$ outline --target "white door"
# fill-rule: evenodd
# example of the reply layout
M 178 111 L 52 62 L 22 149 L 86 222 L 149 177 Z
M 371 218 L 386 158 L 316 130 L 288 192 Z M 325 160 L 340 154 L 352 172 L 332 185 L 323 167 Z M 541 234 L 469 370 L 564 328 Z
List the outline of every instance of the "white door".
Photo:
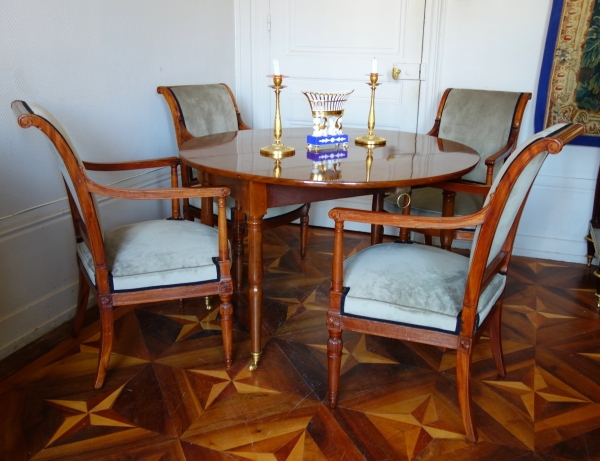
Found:
M 376 129 L 392 129 L 415 132 L 417 127 L 425 6 L 425 0 L 373 0 L 369 1 L 297 0 L 270 0 L 270 60 L 278 58 L 282 74 L 291 76 L 283 82 L 288 87 L 281 92 L 281 109 L 283 126 L 312 126 L 310 107 L 302 91 L 332 92 L 354 90 L 346 105 L 343 121 L 345 127 L 366 128 L 371 94 L 370 85 L 367 85 L 373 58 L 377 59 L 380 86 L 376 90 Z M 394 64 L 401 70 L 398 81 L 391 78 Z M 271 103 L 271 117 L 275 114 Z

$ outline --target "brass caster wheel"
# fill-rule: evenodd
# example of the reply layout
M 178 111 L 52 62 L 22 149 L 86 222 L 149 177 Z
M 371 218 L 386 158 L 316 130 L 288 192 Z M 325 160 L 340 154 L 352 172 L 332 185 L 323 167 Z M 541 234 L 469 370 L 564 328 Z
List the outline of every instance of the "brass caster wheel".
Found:
M 206 296 L 205 299 L 205 306 L 207 311 L 210 311 L 212 308 L 211 302 L 211 298 L 210 296 Z
M 260 361 L 261 352 L 257 352 L 259 353 L 251 353 L 252 357 L 252 363 L 249 365 L 248 370 L 252 372 L 253 371 L 257 370 L 259 359 Z

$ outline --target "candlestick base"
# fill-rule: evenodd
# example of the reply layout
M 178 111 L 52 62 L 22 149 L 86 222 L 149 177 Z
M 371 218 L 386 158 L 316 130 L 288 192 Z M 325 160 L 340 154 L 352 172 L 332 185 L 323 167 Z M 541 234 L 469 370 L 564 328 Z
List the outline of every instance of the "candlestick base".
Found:
M 378 136 L 372 133 L 366 135 L 355 138 L 355 144 L 358 145 L 375 146 L 379 146 L 386 145 L 386 139 Z
M 261 156 L 269 157 L 275 159 L 281 159 L 295 155 L 295 148 L 285 145 L 281 143 L 273 143 L 273 144 L 261 148 L 260 151 Z

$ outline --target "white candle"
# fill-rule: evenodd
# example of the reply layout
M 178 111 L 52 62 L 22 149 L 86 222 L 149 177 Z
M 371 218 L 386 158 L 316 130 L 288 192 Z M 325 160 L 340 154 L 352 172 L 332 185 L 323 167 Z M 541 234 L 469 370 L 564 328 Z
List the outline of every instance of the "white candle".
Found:
M 372 68 L 371 72 L 372 74 L 376 74 L 377 72 L 377 59 L 375 58 L 373 58 L 372 64 Z
M 276 57 L 273 61 L 273 71 L 275 76 L 280 76 L 281 74 L 279 66 L 279 63 L 277 58 Z

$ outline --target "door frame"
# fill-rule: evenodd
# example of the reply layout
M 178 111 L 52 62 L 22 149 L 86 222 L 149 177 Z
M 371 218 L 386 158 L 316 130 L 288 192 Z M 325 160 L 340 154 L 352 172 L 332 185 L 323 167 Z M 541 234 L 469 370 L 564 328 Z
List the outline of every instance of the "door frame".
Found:
M 270 101 L 272 90 L 267 86 L 272 83 L 265 77 L 270 71 L 269 44 L 270 40 L 269 23 L 270 0 L 234 0 L 235 22 L 235 92 L 238 105 L 246 123 L 254 128 L 268 128 L 273 125 L 269 104 L 255 104 L 254 101 Z M 443 39 L 447 0 L 425 0 L 425 11 L 422 58 L 422 72 L 418 108 L 417 129 L 418 133 L 426 133 L 433 125 L 441 95 L 445 89 L 440 88 L 440 70 L 443 53 Z

